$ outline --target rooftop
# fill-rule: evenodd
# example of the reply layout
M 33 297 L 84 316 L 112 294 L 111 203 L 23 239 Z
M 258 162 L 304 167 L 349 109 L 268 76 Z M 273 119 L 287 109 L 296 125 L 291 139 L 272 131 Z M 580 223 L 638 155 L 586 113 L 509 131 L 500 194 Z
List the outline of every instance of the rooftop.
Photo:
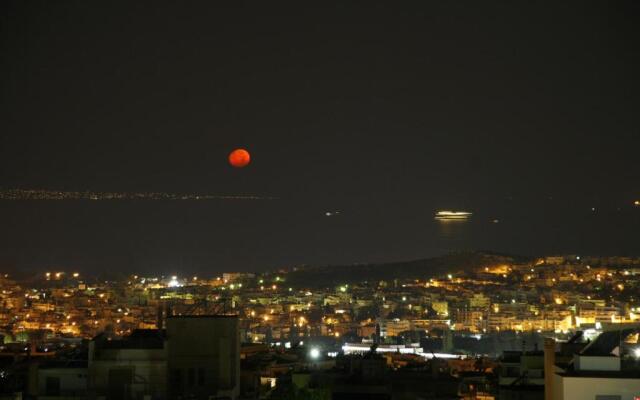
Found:
M 164 348 L 164 341 L 167 333 L 163 330 L 151 329 L 139 329 L 133 331 L 129 336 L 116 340 L 109 340 L 102 334 L 93 339 L 95 342 L 100 343 L 99 347 L 103 349 L 160 349 Z

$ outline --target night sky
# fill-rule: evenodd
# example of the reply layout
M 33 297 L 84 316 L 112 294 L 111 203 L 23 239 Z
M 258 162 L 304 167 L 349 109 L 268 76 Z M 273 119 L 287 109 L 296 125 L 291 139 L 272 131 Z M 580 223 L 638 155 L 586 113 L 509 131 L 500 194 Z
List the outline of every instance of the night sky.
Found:
M 262 270 L 297 264 L 342 264 L 414 259 L 460 250 L 484 249 L 527 255 L 562 253 L 640 255 L 640 208 L 632 205 L 640 196 L 640 4 L 636 1 L 523 2 L 435 1 L 290 2 L 20 1 L 0 3 L 0 187 L 131 192 L 162 192 L 274 196 L 274 200 L 161 201 L 0 201 L 0 269 L 59 269 L 214 273 L 233 270 Z M 445 228 L 432 219 L 436 209 L 462 209 L 475 212 L 471 222 Z M 251 151 L 252 164 L 236 170 L 227 164 L 228 153 L 239 146 Z

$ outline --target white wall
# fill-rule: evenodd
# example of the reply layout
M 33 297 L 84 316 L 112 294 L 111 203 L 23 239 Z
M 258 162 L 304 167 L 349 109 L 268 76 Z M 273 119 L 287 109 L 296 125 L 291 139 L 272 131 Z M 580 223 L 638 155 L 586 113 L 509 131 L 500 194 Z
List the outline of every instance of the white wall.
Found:
M 621 400 L 634 400 L 634 396 L 640 396 L 640 378 L 631 379 L 611 378 L 566 377 L 556 376 L 554 383 L 554 400 L 595 400 L 597 395 L 616 395 L 621 396 Z
M 41 396 L 46 394 L 46 385 L 47 377 L 56 377 L 60 379 L 60 395 L 77 394 L 86 394 L 87 390 L 87 376 L 88 372 L 87 368 L 44 368 L 38 370 L 38 392 Z
M 594 356 L 590 356 L 576 355 L 574 359 L 575 363 L 576 370 L 585 371 L 620 371 L 621 366 L 621 362 L 619 357 Z
M 134 383 L 131 387 L 132 395 L 136 398 L 145 394 L 152 394 L 160 398 L 165 398 L 167 385 L 166 379 L 167 375 L 166 361 L 151 361 L 133 360 L 129 361 L 119 360 L 94 361 L 90 364 L 90 372 L 91 378 L 90 385 L 90 390 L 98 395 L 107 393 L 108 389 L 108 382 L 109 370 L 113 368 L 132 368 L 134 377 Z

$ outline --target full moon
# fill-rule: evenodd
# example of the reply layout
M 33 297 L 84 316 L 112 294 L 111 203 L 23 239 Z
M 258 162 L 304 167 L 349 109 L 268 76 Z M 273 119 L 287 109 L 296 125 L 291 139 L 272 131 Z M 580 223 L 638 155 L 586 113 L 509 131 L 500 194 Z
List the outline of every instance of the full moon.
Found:
M 247 150 L 240 148 L 234 150 L 230 153 L 228 158 L 230 165 L 237 168 L 241 168 L 247 166 L 250 162 L 251 159 L 250 154 Z

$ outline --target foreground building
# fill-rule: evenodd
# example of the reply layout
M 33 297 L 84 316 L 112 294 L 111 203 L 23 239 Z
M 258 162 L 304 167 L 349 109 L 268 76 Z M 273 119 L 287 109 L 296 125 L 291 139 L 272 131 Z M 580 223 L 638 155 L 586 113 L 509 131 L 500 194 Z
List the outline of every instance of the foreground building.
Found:
M 640 362 L 638 358 L 640 350 L 638 337 L 640 333 L 640 329 L 628 329 L 616 331 L 604 332 L 593 342 L 573 358 L 572 362 L 565 366 L 555 363 L 551 353 L 547 353 L 548 363 L 553 362 L 555 371 L 548 382 L 550 387 L 546 388 L 547 400 L 636 400 L 640 398 Z
M 88 376 L 88 387 L 90 398 L 99 399 L 121 399 L 125 400 L 142 398 L 155 399 L 167 399 L 167 341 L 164 332 L 159 330 L 139 330 L 134 332 L 129 336 L 119 340 L 110 340 L 101 334 L 90 342 L 88 360 L 89 371 Z
M 236 316 L 217 315 L 215 316 L 175 316 L 167 318 L 165 330 L 136 330 L 129 336 L 119 340 L 109 340 L 102 335 L 97 337 L 90 343 L 88 369 L 89 381 L 88 385 L 89 397 L 95 399 L 123 400 L 136 399 L 156 399 L 160 400 L 184 398 L 197 399 L 236 399 L 240 392 L 240 362 L 238 320 Z
M 240 392 L 240 343 L 238 325 L 238 320 L 236 316 L 219 315 L 214 317 L 206 316 L 175 316 L 167 319 L 168 368 L 169 374 L 169 398 L 213 399 L 236 399 Z

